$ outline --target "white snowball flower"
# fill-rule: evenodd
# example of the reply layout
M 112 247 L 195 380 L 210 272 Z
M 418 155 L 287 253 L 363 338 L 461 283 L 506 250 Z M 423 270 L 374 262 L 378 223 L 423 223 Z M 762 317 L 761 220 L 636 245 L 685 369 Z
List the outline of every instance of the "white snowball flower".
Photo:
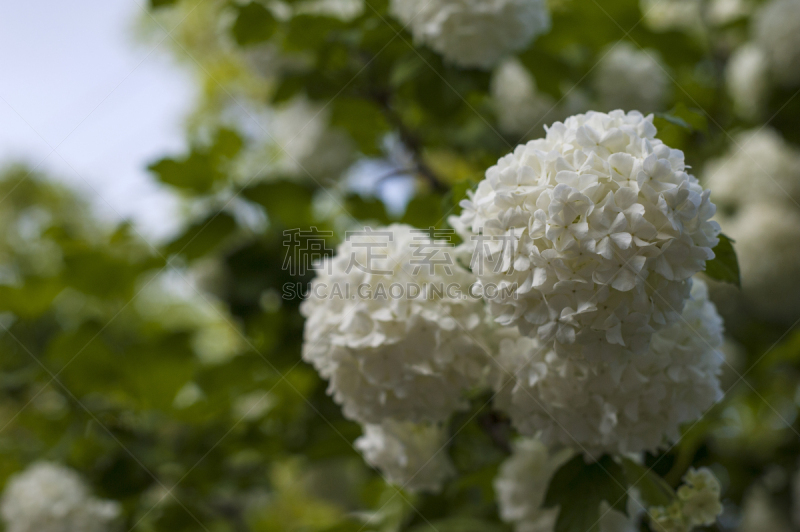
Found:
M 329 126 L 329 113 L 325 108 L 302 97 L 298 97 L 275 108 L 265 107 L 261 101 L 246 100 L 228 109 L 224 122 L 233 122 L 249 141 L 236 160 L 233 172 L 236 179 L 243 183 L 250 183 L 255 176 L 296 176 L 303 179 L 325 176 L 337 176 L 352 163 L 354 150 L 352 139 L 341 131 Z
M 700 30 L 702 26 L 702 5 L 701 0 L 640 0 L 640 10 L 647 25 L 652 29 L 656 31 L 683 30 Z
M 549 118 L 555 114 L 554 110 L 556 103 L 552 97 L 538 92 L 535 79 L 532 75 L 517 59 L 512 58 L 503 61 L 495 70 L 492 76 L 490 90 L 493 105 L 497 114 L 499 127 L 502 132 L 509 135 L 527 136 L 534 131 L 539 131 L 544 124 L 551 122 Z
M 609 362 L 591 363 L 569 357 L 562 357 L 530 338 L 503 339 L 497 359 L 499 370 L 494 385 L 498 393 L 495 405 L 509 414 L 515 427 L 524 435 L 540 434 L 545 444 L 571 446 L 598 458 L 602 453 L 623 453 L 657 450 L 669 441 L 677 441 L 681 424 L 697 419 L 722 396 L 718 378 L 724 356 L 716 350 L 722 345 L 722 322 L 714 306 L 707 298 L 707 288 L 701 280 L 695 280 L 691 298 L 686 304 L 680 321 L 654 334 L 648 353 Z
M 684 484 L 677 491 L 677 499 L 667 507 L 654 507 L 649 509 L 652 529 L 668 532 L 685 532 L 700 526 L 708 526 L 714 524 L 723 509 L 720 499 L 721 489 L 719 482 L 708 467 L 697 469 L 691 468 L 683 477 Z
M 787 522 L 769 490 L 759 484 L 750 487 L 745 494 L 742 503 L 742 512 L 740 524 L 737 528 L 737 532 L 791 532 L 792 529 Z
M 735 51 L 730 58 L 726 68 L 726 86 L 734 104 L 734 109 L 739 116 L 751 120 L 756 120 L 763 114 L 768 94 L 768 64 L 761 49 L 752 44 L 746 44 Z
M 410 491 L 420 491 L 439 492 L 444 481 L 455 474 L 455 469 L 446 451 L 446 432 L 441 426 L 434 424 L 419 424 L 387 420 L 378 425 L 364 425 L 364 435 L 357 439 L 354 445 L 363 455 L 366 462 L 381 471 L 388 481 Z
M 429 46 L 448 60 L 460 66 L 488 69 L 495 65 L 498 60 L 509 53 L 523 49 L 537 36 L 548 31 L 551 23 L 550 16 L 545 0 L 390 0 L 390 12 L 401 22 L 406 25 L 417 42 Z
M 721 219 L 724 230 L 734 241 L 741 274 L 743 292 L 751 310 L 768 319 L 792 324 L 800 315 L 800 210 L 778 203 L 756 202 L 741 209 L 734 217 Z
M 481 381 L 488 360 L 480 339 L 485 320 L 482 302 L 467 293 L 475 278 L 456 262 L 450 245 L 444 240 L 431 240 L 426 233 L 405 225 L 393 225 L 352 235 L 341 244 L 335 256 L 324 261 L 300 310 L 306 318 L 303 357 L 329 381 L 329 393 L 341 404 L 346 417 L 366 423 L 378 423 L 387 418 L 411 421 L 442 421 L 455 410 L 466 406 L 464 392 Z
M 708 162 L 704 172 L 705 182 L 714 192 L 715 201 L 720 207 L 720 214 L 724 215 L 755 201 L 763 201 L 771 203 L 783 203 L 796 207 L 800 197 L 800 152 L 786 143 L 776 131 L 766 128 L 761 128 L 737 135 L 727 154 L 721 158 Z
M 601 104 L 605 110 L 620 109 L 637 109 L 648 112 L 660 110 L 664 105 L 670 84 L 666 69 L 656 50 L 641 50 L 628 42 L 622 41 L 616 43 L 600 54 L 601 58 L 594 72 L 593 84 Z
M 720 214 L 724 215 L 754 201 L 763 201 L 771 203 L 784 203 L 796 207 L 800 196 L 800 152 L 785 142 L 778 132 L 768 128 L 761 128 L 756 130 L 746 131 L 736 136 L 734 142 L 726 155 L 707 164 L 704 172 L 705 182 L 714 193 L 714 200 L 720 207 Z
M 521 145 L 486 172 L 486 177 L 462 204 L 462 214 L 449 221 L 474 249 L 471 265 L 492 313 L 501 325 L 517 325 L 524 336 L 538 337 L 543 345 L 552 344 L 558 353 L 575 353 L 596 359 L 627 348 L 637 353 L 645 353 L 653 332 L 677 320 L 690 289 L 691 279 L 713 255 L 712 249 L 718 242 L 719 225 L 708 220 L 716 213 L 708 194 L 686 170 L 682 151 L 671 149 L 656 138 L 651 116 L 615 111 L 609 114 L 590 112 L 551 125 L 545 138 Z
M 759 47 L 766 53 L 773 79 L 782 86 L 789 87 L 794 87 L 800 84 L 800 0 L 772 0 L 761 8 L 757 14 L 755 28 L 755 40 Z
M 294 14 L 308 14 L 326 16 L 337 18 L 345 22 L 349 22 L 360 16 L 365 10 L 364 0 L 307 0 L 293 5 L 294 9 Z
M 707 6 L 706 19 L 712 24 L 716 26 L 722 26 L 743 18 L 749 16 L 752 10 L 753 6 L 750 0 L 711 0 Z
M 0 503 L 0 510 L 8 532 L 103 532 L 109 529 L 110 523 L 119 516 L 121 509 L 117 502 L 97 499 L 92 497 L 88 487 L 84 481 L 75 471 L 59 465 L 46 462 L 37 462 L 23 472 L 12 476 L 8 481 Z
M 550 450 L 538 439 L 522 439 L 515 442 L 512 454 L 500 467 L 498 475 L 493 481 L 500 515 L 503 521 L 513 524 L 515 532 L 552 532 L 559 514 L 559 508 L 543 508 L 542 505 L 551 479 L 557 470 L 574 455 L 570 449 Z M 628 503 L 628 516 L 616 510 L 609 509 L 605 503 L 601 509 L 601 519 L 599 526 L 601 532 L 633 532 L 639 529 L 637 524 L 643 508 L 635 496 L 630 496 Z

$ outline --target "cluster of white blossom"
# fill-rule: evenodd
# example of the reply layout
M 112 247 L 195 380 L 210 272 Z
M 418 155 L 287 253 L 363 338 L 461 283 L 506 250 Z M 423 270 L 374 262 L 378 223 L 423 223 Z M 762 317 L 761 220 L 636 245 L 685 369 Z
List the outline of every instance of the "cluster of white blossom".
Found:
M 191 345 L 198 359 L 203 363 L 211 365 L 223 363 L 241 353 L 244 347 L 243 334 L 229 313 L 228 309 L 213 295 L 203 290 L 198 281 L 198 272 L 171 270 L 159 274 L 145 282 L 139 291 L 134 305 L 138 313 L 146 320 L 157 322 L 163 327 L 175 331 L 186 331 L 191 337 Z
M 437 424 L 420 424 L 387 420 L 380 424 L 369 424 L 364 426 L 364 435 L 355 441 L 355 446 L 363 455 L 366 462 L 380 470 L 389 481 L 411 491 L 440 491 L 443 482 L 454 474 L 455 469 L 449 458 L 446 447 L 446 431 Z
M 568 449 L 555 450 L 549 449 L 537 438 L 517 440 L 514 444 L 512 455 L 501 465 L 494 483 L 500 515 L 503 521 L 513 524 L 515 532 L 553 532 L 559 513 L 559 508 L 544 508 L 543 503 L 551 478 L 560 467 L 572 457 L 574 453 Z M 628 501 L 627 516 L 603 503 L 599 525 L 600 532 L 632 532 L 638 529 L 638 523 L 644 509 L 635 496 L 631 496 Z
M 686 170 L 683 154 L 656 139 L 652 116 L 618 111 L 573 116 L 548 128 L 546 138 L 524 144 L 493 166 L 450 223 L 465 241 L 459 248 L 402 224 L 350 233 L 334 255 L 321 261 L 301 310 L 306 320 L 303 356 L 329 383 L 329 393 L 365 431 L 356 444 L 368 463 L 382 471 L 389 481 L 417 490 L 437 491 L 453 470 L 446 453 L 445 421 L 466 404 L 466 391 L 493 387 L 496 408 L 508 414 L 520 434 L 538 439 L 520 441 L 496 481 L 501 515 L 520 531 L 552 529 L 559 511 L 540 508 L 551 475 L 577 451 L 596 459 L 599 455 L 653 451 L 678 438 L 680 424 L 696 419 L 718 399 L 723 324 L 708 296 L 705 282 L 692 278 L 712 256 L 719 229 L 708 194 Z M 702 475 L 679 494 L 682 513 L 702 522 Z M 604 507 L 604 531 L 628 530 L 636 526 L 630 518 Z M 408 283 L 422 288 L 412 298 Z M 434 260 L 433 248 L 444 253 Z
M 120 514 L 121 508 L 117 502 L 97 499 L 92 496 L 86 483 L 75 471 L 56 464 L 45 462 L 37 462 L 24 471 L 10 477 L 3 493 L 0 510 L 8 532 L 105 532 Z
M 463 393 L 482 382 L 489 357 L 480 343 L 485 324 L 483 303 L 468 294 L 474 278 L 448 254 L 447 241 L 430 239 L 426 233 L 404 225 L 393 225 L 352 236 L 340 245 L 335 256 L 324 260 L 300 310 L 306 318 L 303 358 L 314 366 L 323 377 L 329 380 L 329 392 L 343 407 L 345 416 L 363 423 L 377 424 L 388 418 L 415 422 L 444 420 L 454 411 L 466 405 Z M 434 247 L 445 253 L 428 261 Z M 405 289 L 403 297 L 394 297 L 389 293 L 398 289 Z M 412 282 L 423 291 L 417 294 L 406 286 Z M 352 293 L 353 298 L 343 297 L 337 291 Z
M 702 14 L 702 0 L 640 0 L 640 9 L 646 23 L 652 30 L 659 31 L 697 29 L 701 28 Z
M 668 442 L 678 441 L 681 424 L 697 419 L 721 397 L 719 375 L 724 356 L 718 351 L 723 341 L 721 320 L 713 304 L 708 301 L 706 285 L 696 279 L 680 320 L 655 334 L 646 353 L 600 363 L 560 356 L 534 339 L 524 337 L 503 339 L 497 357 L 499 369 L 495 382 L 497 407 L 508 413 L 515 427 L 524 435 L 540 435 L 545 444 L 575 446 L 597 458 L 603 453 L 624 453 L 656 450 Z
M 750 0 L 640 0 L 640 9 L 647 26 L 656 31 L 668 31 L 673 30 L 686 31 L 698 33 L 703 31 L 704 26 L 722 26 L 748 15 L 751 9 Z
M 719 225 L 711 220 L 716 208 L 696 179 L 687 173 L 682 151 L 669 148 L 656 138 L 651 116 L 635 112 L 614 111 L 608 114 L 594 112 L 573 116 L 548 128 L 546 138 L 533 140 L 500 159 L 462 206 L 462 214 L 449 221 L 473 249 L 472 267 L 498 324 L 518 326 L 523 335 L 538 338 L 542 346 L 553 345 L 556 354 L 576 353 L 591 361 L 629 350 L 637 354 L 646 353 L 652 333 L 678 320 L 691 286 L 691 276 L 704 269 L 718 240 Z M 500 289 L 488 290 L 489 284 Z
M 734 104 L 734 111 L 744 119 L 755 121 L 763 117 L 769 96 L 770 87 L 774 84 L 785 88 L 793 88 L 800 85 L 800 0 L 771 0 L 760 7 L 754 18 L 752 39 L 738 48 L 731 56 L 726 67 L 726 82 L 728 91 Z
M 416 42 L 427 45 L 446 59 L 460 66 L 490 69 L 505 55 L 524 48 L 537 36 L 548 31 L 551 23 L 549 12 L 545 0 L 391 0 L 390 7 L 391 13 L 402 23 L 408 27 Z
M 665 103 L 670 83 L 666 69 L 657 51 L 639 49 L 629 42 L 622 41 L 614 44 L 608 49 L 601 53 L 601 58 L 594 72 L 594 86 L 602 109 L 609 110 L 623 108 L 638 109 L 647 112 L 660 110 Z
M 787 87 L 796 87 L 800 82 L 800 0 L 772 0 L 760 9 L 756 16 L 754 40 L 759 48 L 764 52 L 773 80 L 780 85 Z
M 737 49 L 731 56 L 726 67 L 726 86 L 734 105 L 735 112 L 740 116 L 749 120 L 756 120 L 763 114 L 769 89 L 768 76 L 768 65 L 761 49 L 754 44 L 745 44 Z
M 654 507 L 649 509 L 649 515 L 653 529 L 667 532 L 686 532 L 698 526 L 707 526 L 713 524 L 722 512 L 723 508 L 720 500 L 721 488 L 718 480 L 708 468 L 695 469 L 691 468 L 683 478 L 684 485 L 678 488 L 676 501 L 665 507 Z
M 248 184 L 255 176 L 296 176 L 302 179 L 338 175 L 353 161 L 353 141 L 344 133 L 329 126 L 329 112 L 321 105 L 315 104 L 300 96 L 281 106 L 264 109 L 261 103 L 237 100 L 224 114 L 222 122 L 235 124 L 248 140 L 246 146 L 236 160 L 232 170 L 236 179 Z
M 707 164 L 705 172 L 706 183 L 714 190 L 715 200 L 720 206 L 718 218 L 724 232 L 735 240 L 744 294 L 752 310 L 768 319 L 792 322 L 800 315 L 800 203 L 800 152 L 784 141 L 777 132 L 769 129 L 760 129 L 738 135 L 728 154 Z
M 510 135 L 526 136 L 544 124 L 553 121 L 549 119 L 555 114 L 556 103 L 552 97 L 537 91 L 536 81 L 531 73 L 516 58 L 510 58 L 502 62 L 494 71 L 491 79 L 490 92 L 494 108 L 498 118 L 498 126 L 503 133 Z

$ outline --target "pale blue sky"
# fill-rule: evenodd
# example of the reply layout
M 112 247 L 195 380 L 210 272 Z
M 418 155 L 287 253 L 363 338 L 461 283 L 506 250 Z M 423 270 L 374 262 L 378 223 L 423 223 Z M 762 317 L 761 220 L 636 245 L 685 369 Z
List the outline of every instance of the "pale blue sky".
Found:
M 77 3 L 58 0 L 4 0 L 0 15 L 0 162 L 24 161 L 67 181 L 83 191 L 103 217 L 132 217 L 147 237 L 163 237 L 176 228 L 175 199 L 165 190 L 154 183 L 145 170 L 146 164 L 161 155 L 186 149 L 181 121 L 193 105 L 194 97 L 190 73 L 171 62 L 166 42 L 158 48 L 137 42 L 132 29 L 148 0 L 81 0 Z

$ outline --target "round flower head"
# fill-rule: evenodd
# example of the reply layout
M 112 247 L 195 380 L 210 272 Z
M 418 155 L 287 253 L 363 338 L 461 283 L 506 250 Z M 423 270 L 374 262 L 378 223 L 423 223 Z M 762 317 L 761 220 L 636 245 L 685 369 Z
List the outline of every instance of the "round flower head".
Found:
M 569 448 L 558 451 L 549 450 L 539 439 L 522 439 L 515 442 L 512 454 L 500 467 L 494 484 L 500 516 L 504 522 L 513 524 L 515 532 L 553 532 L 559 513 L 559 508 L 544 508 L 543 504 L 550 481 L 555 472 L 575 454 Z M 603 504 L 599 526 L 600 532 L 618 532 L 638 530 L 637 523 L 642 512 L 642 507 L 635 496 L 630 496 L 628 503 L 628 516 Z
M 652 29 L 656 31 L 683 30 L 702 30 L 702 0 L 640 0 L 640 10 L 647 25 Z
M 720 221 L 726 233 L 734 240 L 741 273 L 743 293 L 750 309 L 766 319 L 787 323 L 791 323 L 800 318 L 800 213 L 798 209 L 779 203 L 756 202 L 737 211 L 736 215 L 729 217 L 721 217 Z
M 551 21 L 545 0 L 391 0 L 390 7 L 391 13 L 401 22 L 407 26 L 416 41 L 429 46 L 447 60 L 464 67 L 474 67 L 489 69 L 508 53 L 523 49 L 537 36 L 549 30 Z
M 706 285 L 695 279 L 691 298 L 686 305 L 680 320 L 654 335 L 648 353 L 641 355 L 628 354 L 626 359 L 594 364 L 568 357 L 562 357 L 530 338 L 503 339 L 497 359 L 499 370 L 495 386 L 498 391 L 496 406 L 509 414 L 515 427 L 524 435 L 540 434 L 546 444 L 572 446 L 596 458 L 603 453 L 624 453 L 656 450 L 668 441 L 677 441 L 680 425 L 698 418 L 721 397 L 718 377 L 724 356 L 716 350 L 722 345 L 722 322 L 713 304 L 708 301 Z
M 522 334 L 538 338 L 543 345 L 552 344 L 558 353 L 573 353 L 596 359 L 617 351 L 646 352 L 652 332 L 677 320 L 690 289 L 692 275 L 704 269 L 718 240 L 719 226 L 710 220 L 716 209 L 696 179 L 687 173 L 682 151 L 671 149 L 657 139 L 651 116 L 615 111 L 609 114 L 590 112 L 551 125 L 545 137 L 519 146 L 490 169 L 469 200 L 462 201 L 463 212 L 450 222 L 473 248 L 471 265 L 492 313 L 500 324 L 518 326 Z
M 496 68 L 492 76 L 490 91 L 494 108 L 498 118 L 498 126 L 503 133 L 511 135 L 527 136 L 535 130 L 540 130 L 542 125 L 548 121 L 547 117 L 555 114 L 556 105 L 553 99 L 548 95 L 537 92 L 536 81 L 530 72 L 516 59 L 511 58 L 504 61 Z
M 118 516 L 121 510 L 117 502 L 100 500 L 92 497 L 86 484 L 76 472 L 63 466 L 39 461 L 23 472 L 15 475 L 10 478 L 3 494 L 0 510 L 8 532 L 104 532 Z
M 388 481 L 410 491 L 422 491 L 439 492 L 444 481 L 455 473 L 455 469 L 446 451 L 446 430 L 435 424 L 418 424 L 386 420 L 380 425 L 364 425 L 364 435 L 357 439 L 354 445 L 363 455 L 366 462 L 381 471 Z
M 725 156 L 709 162 L 704 172 L 705 182 L 714 192 L 715 201 L 720 208 L 720 214 L 722 218 L 735 215 L 737 210 L 756 201 L 763 201 L 772 204 L 780 203 L 796 207 L 800 197 L 800 152 L 786 143 L 776 131 L 766 128 L 744 132 L 738 135 Z
M 667 507 L 654 507 L 649 509 L 651 525 L 652 529 L 678 532 L 692 530 L 696 527 L 713 525 L 723 509 L 720 499 L 721 487 L 718 481 L 709 468 L 703 468 L 697 469 L 691 468 L 683 477 L 684 484 L 677 489 L 677 498 Z
M 755 31 L 755 40 L 759 47 L 766 53 L 772 77 L 776 82 L 786 87 L 793 87 L 800 84 L 800 0 L 772 0 L 761 8 L 756 18 Z
M 656 111 L 663 107 L 669 85 L 669 80 L 665 68 L 660 59 L 658 52 L 653 50 L 641 50 L 627 42 L 619 42 L 612 45 L 611 48 L 601 53 L 601 58 L 594 75 L 594 86 L 602 106 L 606 111 L 623 107 L 639 109 L 643 111 Z
M 362 231 L 349 235 L 333 257 L 323 261 L 300 310 L 306 318 L 303 359 L 314 365 L 322 377 L 329 379 L 329 392 L 342 407 L 346 417 L 365 423 L 379 423 L 386 418 L 411 421 L 441 421 L 465 405 L 464 392 L 480 382 L 488 358 L 481 344 L 481 332 L 485 322 L 482 302 L 468 293 L 474 277 L 456 262 L 452 247 L 444 240 L 433 240 L 424 232 L 405 225 L 393 225 L 389 227 Z
M 735 51 L 730 58 L 726 68 L 726 85 L 734 105 L 734 109 L 739 116 L 749 120 L 757 120 L 763 114 L 768 94 L 768 65 L 763 53 L 756 45 L 746 44 Z

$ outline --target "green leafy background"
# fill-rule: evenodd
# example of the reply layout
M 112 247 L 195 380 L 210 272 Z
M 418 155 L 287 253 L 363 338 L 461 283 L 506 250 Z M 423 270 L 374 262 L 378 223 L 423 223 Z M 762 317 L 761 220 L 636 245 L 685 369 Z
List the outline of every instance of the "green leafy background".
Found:
M 362 14 L 349 21 L 312 13 L 281 19 L 259 1 L 151 0 L 151 13 L 140 22 L 143 36 L 168 37 L 181 66 L 194 72 L 202 96 L 187 123 L 188 151 L 168 154 L 150 164 L 151 175 L 183 198 L 187 213 L 183 231 L 167 241 L 152 246 L 129 223 L 109 228 L 96 220 L 78 196 L 25 167 L 7 168 L 0 184 L 0 445 L 0 483 L 37 459 L 55 460 L 82 471 L 98 495 L 120 501 L 124 506 L 123 529 L 145 531 L 363 532 L 374 531 L 501 532 L 511 528 L 499 521 L 492 484 L 499 463 L 507 457 L 510 429 L 487 405 L 488 396 L 474 397 L 472 410 L 456 415 L 448 427 L 454 438 L 448 450 L 459 472 L 438 496 L 398 492 L 365 464 L 352 446 L 360 427 L 344 419 L 312 368 L 299 360 L 303 323 L 296 298 L 283 299 L 286 284 L 304 287 L 311 275 L 294 276 L 284 269 L 284 229 L 313 227 L 333 231 L 332 248 L 348 226 L 402 221 L 420 227 L 442 227 L 486 169 L 521 140 L 499 134 L 489 98 L 489 73 L 456 68 L 413 39 L 387 12 L 387 0 L 367 0 Z M 662 140 L 684 151 L 697 176 L 708 158 L 721 154 L 730 143 L 729 134 L 753 126 L 736 118 L 724 90 L 724 65 L 734 46 L 748 36 L 747 19 L 701 33 L 649 31 L 635 0 L 552 0 L 553 28 L 517 56 L 536 78 L 540 90 L 559 100 L 573 87 L 592 95 L 587 78 L 607 46 L 621 39 L 659 51 L 674 77 L 670 103 L 655 118 Z M 735 516 L 747 490 L 768 476 L 793 474 L 800 454 L 797 413 L 800 366 L 800 334 L 781 325 L 750 319 L 727 331 L 747 350 L 736 366 L 743 376 L 724 374 L 725 400 L 687 430 L 679 444 L 644 461 L 653 472 L 642 488 L 658 501 L 690 466 L 710 465 L 721 479 L 729 511 Z M 342 164 L 293 167 L 277 144 L 259 145 L 246 118 L 262 109 L 281 109 L 299 98 L 314 105 L 347 160 Z M 341 171 L 354 160 L 385 156 L 387 134 L 403 143 L 413 162 L 413 195 L 400 213 L 372 195 L 348 188 Z M 572 469 L 562 469 L 545 502 L 568 510 L 569 530 L 583 531 L 594 522 L 586 501 L 618 501 L 617 485 L 591 466 L 571 461 Z M 799 103 L 777 93 L 771 101 L 772 125 L 791 141 L 798 141 Z M 739 274 L 729 240 L 725 239 L 708 271 L 714 278 L 738 284 Z M 635 463 L 606 459 L 606 468 L 622 479 L 646 476 Z M 774 502 L 789 521 L 790 482 L 773 484 Z M 242 161 L 257 152 L 270 162 L 256 170 Z M 158 288 L 165 277 L 184 290 L 175 296 Z M 230 120 L 232 108 L 246 119 Z

